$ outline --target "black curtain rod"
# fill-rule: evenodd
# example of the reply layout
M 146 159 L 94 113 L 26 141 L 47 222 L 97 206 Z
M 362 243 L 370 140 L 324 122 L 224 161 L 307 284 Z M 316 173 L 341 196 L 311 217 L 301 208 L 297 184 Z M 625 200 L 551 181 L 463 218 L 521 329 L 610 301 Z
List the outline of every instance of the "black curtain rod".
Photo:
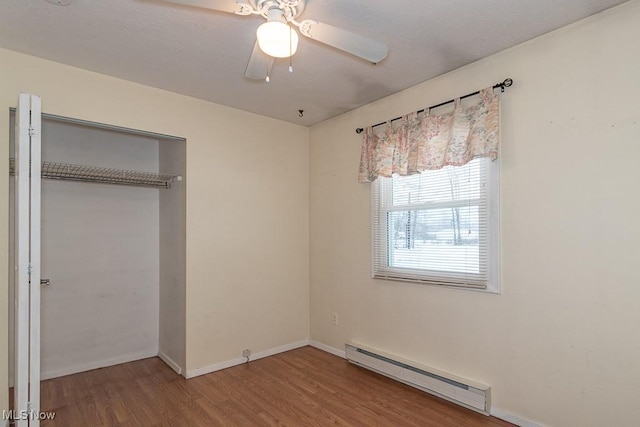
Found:
M 495 84 L 492 89 L 500 88 L 503 93 L 506 87 L 511 87 L 514 81 L 510 78 L 506 78 L 503 82 Z M 426 109 L 418 110 L 417 113 L 420 113 L 446 105 L 455 101 L 455 99 L 451 99 L 453 100 L 446 101 L 436 105 L 431 106 Z M 376 124 L 370 127 L 375 127 L 380 126 L 400 119 L 403 117 L 397 117 L 390 120 Z M 460 97 L 460 99 L 464 99 L 476 95 L 478 95 L 481 91 L 477 91 Z M 359 134 L 363 132 L 365 128 L 357 128 L 355 133 Z

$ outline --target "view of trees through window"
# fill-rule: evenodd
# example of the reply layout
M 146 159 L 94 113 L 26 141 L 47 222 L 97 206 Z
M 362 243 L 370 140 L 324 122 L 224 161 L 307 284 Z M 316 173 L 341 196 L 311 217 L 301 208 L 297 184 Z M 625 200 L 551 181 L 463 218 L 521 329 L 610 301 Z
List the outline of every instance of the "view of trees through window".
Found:
M 391 197 L 391 205 L 387 211 L 387 239 L 389 259 L 389 266 L 470 273 L 479 273 L 479 258 L 480 246 L 485 239 L 481 234 L 487 229 L 481 224 L 482 212 L 485 208 L 483 194 L 486 190 L 484 182 L 484 163 L 487 159 L 478 159 L 460 167 L 450 166 L 439 170 L 427 171 L 417 175 L 393 178 Z

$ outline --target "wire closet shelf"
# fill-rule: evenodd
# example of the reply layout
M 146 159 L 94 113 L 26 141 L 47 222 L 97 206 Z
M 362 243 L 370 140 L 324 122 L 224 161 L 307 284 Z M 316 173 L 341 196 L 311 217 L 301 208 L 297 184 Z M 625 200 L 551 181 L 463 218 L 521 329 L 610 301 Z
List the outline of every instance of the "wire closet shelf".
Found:
M 80 165 L 73 164 L 41 161 L 41 177 L 48 179 L 65 180 L 98 183 L 137 186 L 159 188 L 170 188 L 172 182 L 182 180 L 181 176 L 159 173 L 134 171 L 110 168 Z M 15 158 L 10 158 L 10 175 L 15 175 Z

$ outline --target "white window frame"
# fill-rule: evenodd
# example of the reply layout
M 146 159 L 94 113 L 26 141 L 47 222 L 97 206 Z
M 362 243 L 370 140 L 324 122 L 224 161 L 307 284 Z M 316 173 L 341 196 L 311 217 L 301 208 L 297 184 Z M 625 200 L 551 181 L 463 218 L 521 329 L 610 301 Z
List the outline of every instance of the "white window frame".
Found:
M 501 290 L 500 277 L 500 191 L 500 172 L 499 159 L 488 161 L 486 169 L 487 199 L 487 260 L 486 265 L 487 271 L 486 282 L 481 285 L 454 281 L 444 275 L 440 279 L 430 270 L 424 270 L 396 267 L 391 267 L 387 265 L 389 242 L 388 230 L 386 226 L 387 213 L 395 210 L 382 207 L 380 201 L 385 197 L 389 198 L 392 194 L 384 194 L 381 180 L 386 178 L 379 178 L 371 184 L 371 201 L 372 205 L 371 214 L 371 278 L 378 279 L 409 282 L 442 286 L 454 288 L 500 294 Z

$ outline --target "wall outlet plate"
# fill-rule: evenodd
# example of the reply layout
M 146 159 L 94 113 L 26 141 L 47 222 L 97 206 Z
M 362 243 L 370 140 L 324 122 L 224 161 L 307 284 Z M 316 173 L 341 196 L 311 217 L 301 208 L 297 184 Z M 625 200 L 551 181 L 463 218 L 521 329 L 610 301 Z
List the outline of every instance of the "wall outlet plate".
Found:
M 242 357 L 249 357 L 251 354 L 251 350 L 249 349 L 243 349 L 242 353 Z

